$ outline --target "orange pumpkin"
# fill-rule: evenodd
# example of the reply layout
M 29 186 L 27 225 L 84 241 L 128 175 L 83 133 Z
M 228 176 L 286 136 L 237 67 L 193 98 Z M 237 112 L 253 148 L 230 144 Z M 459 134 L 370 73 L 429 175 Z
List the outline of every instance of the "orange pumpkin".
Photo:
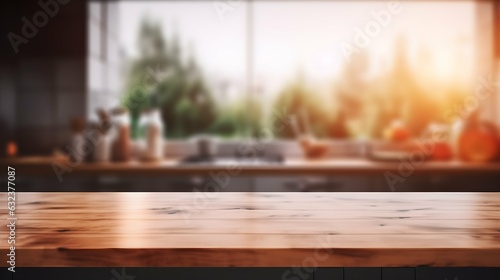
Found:
M 436 142 L 434 151 L 432 154 L 431 158 L 434 160 L 442 161 L 449 160 L 453 157 L 453 153 L 450 144 L 446 142 Z
M 495 126 L 487 122 L 475 121 L 471 123 L 468 123 L 464 130 L 459 137 L 458 142 L 458 152 L 461 159 L 474 162 L 486 162 L 491 161 L 496 158 L 499 148 L 498 140 Z
M 392 142 L 404 142 L 410 139 L 411 137 L 411 133 L 409 130 L 402 121 L 393 121 L 389 127 L 386 130 L 384 134 L 386 139 Z
M 299 139 L 299 144 L 301 147 L 307 159 L 316 159 L 321 158 L 326 156 L 329 150 L 329 146 L 327 142 L 321 141 L 319 141 L 310 136 L 304 136 Z

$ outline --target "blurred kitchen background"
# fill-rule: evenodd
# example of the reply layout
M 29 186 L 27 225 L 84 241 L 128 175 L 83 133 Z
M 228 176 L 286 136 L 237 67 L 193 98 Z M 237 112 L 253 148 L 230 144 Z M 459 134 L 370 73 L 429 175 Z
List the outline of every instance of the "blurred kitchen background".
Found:
M 0 28 L 3 38 L 0 51 L 0 141 L 4 163 L 16 167 L 26 190 L 151 191 L 198 191 L 212 179 L 205 168 L 231 162 L 243 167 L 255 165 L 286 168 L 288 159 L 296 160 L 308 170 L 311 164 L 326 168 L 326 172 L 257 172 L 233 176 L 224 191 L 396 191 L 387 180 L 388 169 L 399 177 L 397 191 L 500 191 L 500 163 L 499 110 L 500 6 L 496 1 L 281 1 L 69 1 L 44 0 L 2 3 Z M 166 161 L 170 162 L 166 168 L 203 166 L 199 171 L 177 175 L 173 172 L 147 172 L 149 166 L 156 170 Z M 400 167 L 406 159 L 414 169 L 425 168 L 425 174 L 406 176 Z M 68 156 L 78 163 L 60 180 L 56 173 L 66 168 Z M 126 173 L 131 164 L 147 171 L 125 177 L 116 170 Z M 96 168 L 104 167 L 101 172 L 79 174 L 78 170 Z M 23 167 L 49 171 L 23 173 Z M 422 163 L 412 158 L 417 152 L 422 152 Z M 432 145 L 432 151 L 423 150 L 426 143 Z M 331 166 L 341 166 L 342 173 Z

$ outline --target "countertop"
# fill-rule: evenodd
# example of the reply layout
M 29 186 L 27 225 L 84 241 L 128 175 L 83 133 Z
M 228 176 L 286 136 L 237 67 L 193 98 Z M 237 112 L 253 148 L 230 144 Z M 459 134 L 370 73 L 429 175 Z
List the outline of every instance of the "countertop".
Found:
M 16 266 L 27 267 L 90 266 L 95 267 L 110 266 L 227 267 L 231 266 L 252 267 L 280 267 L 303 266 L 335 267 L 468 266 L 489 267 L 500 266 L 500 193 L 124 193 L 17 193 L 16 218 Z M 4 256 L 8 253 L 7 242 L 0 242 L 0 254 Z M 3 206 L 0 210 L 0 218 L 5 221 L 9 213 Z M 1 226 L 0 236 L 8 236 L 7 227 Z M 0 200 L 6 203 L 8 194 L 0 193 Z
M 211 172 L 217 172 L 224 171 L 234 176 L 239 175 L 322 175 L 372 173 L 383 173 L 389 171 L 398 174 L 412 169 L 412 172 L 426 174 L 430 173 L 445 174 L 485 173 L 498 174 L 500 170 L 500 163 L 475 163 L 456 161 L 429 161 L 419 162 L 397 161 L 377 161 L 361 158 L 335 158 L 312 160 L 300 158 L 287 158 L 281 163 L 256 164 L 250 163 L 239 163 L 231 160 L 218 164 L 179 164 L 180 158 L 167 158 L 161 161 L 153 162 L 144 162 L 136 161 L 124 162 L 90 163 L 85 162 L 73 163 L 61 158 L 57 159 L 49 157 L 18 157 L 20 158 L 2 159 L 0 163 L 16 168 L 20 174 L 31 175 L 55 175 L 54 168 L 77 175 L 176 175 L 207 175 Z

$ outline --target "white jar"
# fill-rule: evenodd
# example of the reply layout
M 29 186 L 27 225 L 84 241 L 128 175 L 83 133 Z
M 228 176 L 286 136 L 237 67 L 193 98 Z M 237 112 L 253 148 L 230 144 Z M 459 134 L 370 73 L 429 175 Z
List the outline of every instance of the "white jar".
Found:
M 80 163 L 84 160 L 86 155 L 85 152 L 86 139 L 82 133 L 74 133 L 71 137 L 70 143 L 69 146 L 69 155 L 74 162 Z
M 96 143 L 94 147 L 93 160 L 96 162 L 106 162 L 110 161 L 111 157 L 111 151 L 112 141 L 110 136 L 106 134 L 105 134 L 101 136 L 100 140 Z
M 146 160 L 162 160 L 164 152 L 163 131 L 163 123 L 160 114 L 158 110 L 145 111 L 141 117 L 141 126 L 143 130 L 145 137 L 143 153 L 142 159 Z

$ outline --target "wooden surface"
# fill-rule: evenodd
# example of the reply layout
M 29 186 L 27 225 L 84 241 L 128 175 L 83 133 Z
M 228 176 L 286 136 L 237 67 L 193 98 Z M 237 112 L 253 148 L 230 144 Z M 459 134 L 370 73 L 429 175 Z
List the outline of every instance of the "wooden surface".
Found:
M 230 266 L 263 267 L 318 266 L 345 267 L 454 266 L 500 266 L 500 193 L 117 193 L 17 193 L 16 266 L 181 266 L 226 267 Z M 0 255 L 7 255 L 7 242 L 0 242 Z M 3 206 L 0 210 L 1 219 L 6 222 L 7 210 Z M 0 236 L 8 236 L 6 225 L 0 227 Z M 6 203 L 6 193 L 1 193 L 0 200 Z
M 323 175 L 345 174 L 376 173 L 384 174 L 387 170 L 398 174 L 399 170 L 407 171 L 408 165 L 402 166 L 405 162 L 382 162 L 359 158 L 355 159 L 338 158 L 319 160 L 308 160 L 300 158 L 289 158 L 280 164 L 247 164 L 243 163 L 211 164 L 179 164 L 180 158 L 171 158 L 158 162 L 143 162 L 133 161 L 129 162 L 91 163 L 82 163 L 71 166 L 67 162 L 48 157 L 24 157 L 12 159 L 4 159 L 0 161 L 4 165 L 9 165 L 19 170 L 19 174 L 30 175 L 55 175 L 53 164 L 57 161 L 70 170 L 72 175 L 122 175 L 126 176 L 145 175 L 208 175 L 212 172 L 232 172 L 236 175 L 306 175 L 310 174 Z M 434 160 L 426 162 L 411 164 L 416 174 L 421 173 L 447 174 L 484 173 L 496 174 L 500 172 L 500 163 L 471 163 L 456 161 L 439 162 Z

